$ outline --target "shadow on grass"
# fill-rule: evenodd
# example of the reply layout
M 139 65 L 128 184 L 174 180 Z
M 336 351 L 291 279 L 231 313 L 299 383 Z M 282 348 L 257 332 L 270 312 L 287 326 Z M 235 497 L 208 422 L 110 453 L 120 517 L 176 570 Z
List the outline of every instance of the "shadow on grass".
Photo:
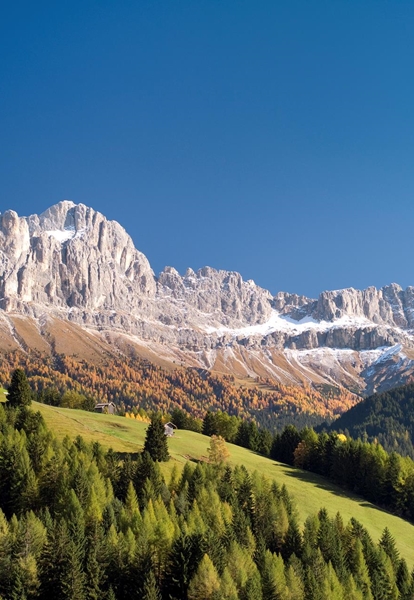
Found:
M 284 474 L 295 479 L 300 480 L 304 482 L 309 483 L 318 488 L 334 494 L 339 497 L 351 499 L 357 501 L 363 506 L 375 508 L 378 510 L 382 510 L 367 501 L 353 492 L 342 488 L 320 475 L 310 472 L 286 467 L 283 471 Z
M 129 428 L 123 424 L 113 422 L 115 423 L 108 423 L 107 426 L 114 429 L 118 429 L 126 431 L 129 431 Z
M 300 470 L 287 466 L 283 470 L 284 474 L 295 479 L 311 484 L 316 487 L 331 493 L 341 498 L 349 499 L 357 502 L 361 507 L 401 518 L 405 518 L 396 514 L 369 501 L 353 492 L 340 487 L 322 476 L 314 473 Z M 278 467 L 283 466 L 278 463 Z

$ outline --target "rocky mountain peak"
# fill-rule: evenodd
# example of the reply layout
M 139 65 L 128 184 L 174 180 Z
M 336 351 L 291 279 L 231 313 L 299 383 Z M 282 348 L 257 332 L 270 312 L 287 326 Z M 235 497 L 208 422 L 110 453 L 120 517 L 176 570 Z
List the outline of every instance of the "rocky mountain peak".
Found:
M 40 307 L 78 308 L 94 310 L 99 308 L 128 310 L 137 290 L 145 297 L 155 295 L 155 283 L 153 273 L 145 256 L 136 250 L 130 237 L 117 222 L 108 220 L 100 213 L 82 204 L 77 205 L 69 201 L 62 201 L 48 209 L 39 216 L 19 217 L 12 211 L 8 211 L 1 216 L 0 226 L 2 235 L 0 246 L 0 296 L 6 310 L 23 310 L 33 314 Z
M 205 266 L 197 271 L 188 268 L 183 276 L 174 267 L 168 266 L 156 278 L 146 257 L 135 248 L 133 241 L 122 226 L 89 207 L 64 200 L 36 216 L 20 217 L 11 209 L 0 215 L 0 309 L 0 320 L 14 314 L 37 317 L 48 315 L 68 320 L 95 331 L 123 333 L 137 338 L 148 347 L 167 348 L 192 364 L 226 370 L 241 369 L 244 375 L 259 373 L 290 381 L 299 365 L 306 364 L 300 381 L 306 381 L 310 373 L 318 372 L 317 380 L 327 381 L 360 380 L 359 373 L 384 360 L 402 361 L 406 373 L 411 372 L 402 348 L 414 349 L 414 287 L 404 290 L 396 283 L 378 289 L 371 287 L 361 291 L 353 288 L 322 292 L 317 300 L 281 291 L 274 296 L 251 280 L 245 281 L 239 273 Z M 328 375 L 320 370 L 324 360 L 328 360 Z

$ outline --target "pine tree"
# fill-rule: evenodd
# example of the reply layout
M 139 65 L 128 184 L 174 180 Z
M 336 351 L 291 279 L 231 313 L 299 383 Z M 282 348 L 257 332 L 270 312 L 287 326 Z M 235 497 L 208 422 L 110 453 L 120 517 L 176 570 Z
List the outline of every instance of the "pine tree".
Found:
M 150 570 L 145 580 L 143 589 L 142 600 L 161 600 L 162 597 L 153 572 L 154 571 Z
M 358 588 L 354 579 L 350 574 L 344 584 L 344 594 L 346 600 L 364 600 L 364 595 L 362 591 Z
M 185 517 L 188 515 L 189 508 L 188 493 L 188 482 L 185 482 L 184 486 L 176 497 L 174 501 L 175 507 L 177 512 Z
M 254 505 L 253 490 L 252 481 L 250 475 L 243 465 L 240 470 L 241 471 L 242 479 L 238 488 L 237 492 L 237 496 L 238 502 L 240 507 L 246 515 L 251 523 L 253 517 L 254 511 Z
M 8 390 L 8 394 L 7 398 L 9 406 L 19 407 L 20 406 L 30 406 L 32 399 L 32 392 L 27 379 L 25 372 L 21 369 L 16 369 L 13 373 L 12 377 L 11 384 Z
M 399 591 L 400 592 L 401 600 L 410 600 L 412 597 L 411 592 L 413 591 L 412 580 L 409 573 L 406 561 L 403 559 L 401 559 L 397 570 L 396 576 L 396 580 Z
M 181 598 L 186 598 L 188 586 L 196 571 L 203 555 L 201 548 L 202 544 L 202 536 L 199 534 L 187 535 L 183 532 L 174 543 L 168 558 L 168 562 L 164 584 L 164 586 L 169 598 L 176 600 L 181 600 Z
M 60 522 L 50 522 L 48 528 L 47 541 L 43 549 L 40 562 L 41 598 L 62 598 L 62 579 L 66 568 L 67 550 L 70 540 L 67 526 L 65 521 L 61 520 Z
M 18 512 L 25 500 L 23 496 L 27 482 L 27 478 L 30 467 L 30 462 L 26 447 L 26 434 L 15 430 L 8 435 L 3 435 L 0 445 L 0 492 L 1 506 L 5 514 L 8 519 L 14 513 Z
M 349 600 L 345 596 L 344 590 L 339 580 L 330 561 L 327 567 L 326 575 L 323 582 L 322 589 L 323 598 L 331 600 Z
M 188 491 L 188 499 L 191 504 L 196 498 L 199 492 L 203 486 L 205 482 L 205 472 L 198 463 L 196 467 L 190 477 Z
M 211 436 L 217 434 L 217 430 L 215 420 L 215 413 L 208 411 L 203 419 L 202 432 L 204 435 Z
M 237 588 L 227 568 L 225 568 L 221 577 L 220 588 L 220 592 L 219 597 L 223 600 L 239 600 L 239 596 L 237 590 Z
M 4 594 L 7 595 L 10 590 L 11 585 L 12 563 L 12 554 L 11 550 L 12 546 L 12 537 L 9 530 L 9 525 L 3 512 L 0 508 L 0 595 Z
M 130 455 L 126 455 L 128 456 L 123 460 L 122 465 L 114 474 L 112 481 L 114 488 L 115 495 L 121 500 L 124 501 L 125 499 L 128 487 L 130 481 L 134 481 L 136 476 L 136 472 L 137 468 L 141 465 L 141 456 L 139 456 L 137 461 L 132 462 Z
M 320 549 L 318 548 L 312 552 L 310 559 L 308 568 L 305 575 L 305 597 L 310 600 L 325 600 L 329 597 L 325 596 L 323 592 L 323 586 L 327 576 L 327 566 L 324 560 Z
M 245 421 L 242 421 L 239 426 L 239 428 L 236 436 L 235 443 L 237 445 L 246 448 L 250 448 L 250 433 L 249 423 Z
M 261 585 L 261 580 L 259 572 L 257 571 L 250 577 L 247 582 L 245 588 L 240 595 L 241 600 L 263 600 L 263 595 Z
M 289 600 L 304 600 L 305 594 L 304 584 L 303 579 L 303 575 L 301 571 L 302 566 L 297 558 L 293 555 L 291 558 L 290 563 L 286 570 L 286 579 L 287 587 L 289 591 Z
M 111 585 L 110 587 L 107 596 L 107 600 L 116 600 L 116 597 L 113 589 Z
M 348 563 L 358 588 L 362 591 L 364 600 L 372 600 L 371 583 L 368 568 L 364 557 L 362 543 L 360 539 L 357 539 L 354 546 L 348 554 Z
M 201 561 L 195 574 L 190 583 L 188 590 L 188 600 L 211 600 L 215 598 L 219 599 L 220 581 L 217 571 L 207 553 L 205 554 Z
M 85 585 L 85 575 L 82 566 L 82 551 L 76 543 L 72 540 L 70 540 L 66 548 L 65 567 L 61 579 L 62 597 L 66 600 L 85 600 L 84 583 Z
M 372 594 L 375 600 L 393 600 L 398 598 L 398 592 L 393 571 L 392 570 L 392 564 L 390 559 L 383 549 L 380 547 L 377 549 L 374 548 L 369 557 L 369 565 L 371 584 L 371 588 Z
M 387 526 L 383 532 L 379 544 L 384 550 L 389 557 L 393 565 L 394 571 L 397 571 L 399 563 L 399 553 L 396 547 L 395 540 L 389 530 Z
M 262 573 L 262 578 L 263 596 L 265 600 L 283 600 L 288 597 L 287 590 L 287 585 L 283 560 L 281 556 L 270 552 L 269 550 L 265 550 L 264 567 Z
M 297 522 L 295 517 L 291 517 L 289 520 L 289 525 L 284 539 L 283 546 L 281 551 L 282 555 L 285 560 L 289 559 L 292 554 L 294 554 L 298 557 L 301 557 L 302 554 L 303 544 L 302 536 Z
M 272 435 L 269 430 L 265 429 L 261 429 L 259 432 L 259 436 L 257 448 L 257 451 L 264 456 L 269 457 L 271 449 L 273 439 Z
M 129 484 L 127 494 L 125 501 L 125 507 L 122 513 L 122 517 L 121 521 L 124 531 L 128 525 L 131 528 L 134 534 L 137 534 L 141 525 L 142 520 L 139 508 L 139 504 L 133 483 L 130 480 Z
M 20 568 L 17 566 L 14 570 L 14 578 L 10 600 L 27 600 L 26 591 L 24 587 L 23 580 Z
M 100 600 L 102 597 L 102 590 L 106 577 L 105 570 L 106 564 L 104 546 L 103 533 L 102 529 L 98 524 L 94 523 L 88 530 L 86 541 L 86 556 L 85 573 L 86 577 L 85 592 L 85 598 L 88 600 Z
M 147 430 L 144 448 L 144 452 L 148 452 L 152 459 L 152 460 L 160 462 L 168 461 L 169 459 L 167 438 L 164 432 L 164 427 L 162 423 L 162 418 L 160 413 L 154 413 L 151 419 L 151 422 Z

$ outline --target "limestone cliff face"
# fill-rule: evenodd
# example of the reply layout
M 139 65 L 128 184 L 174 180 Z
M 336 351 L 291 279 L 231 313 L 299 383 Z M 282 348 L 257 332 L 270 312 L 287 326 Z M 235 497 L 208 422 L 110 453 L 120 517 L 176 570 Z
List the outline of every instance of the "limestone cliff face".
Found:
M 145 256 L 136 250 L 131 239 L 118 223 L 107 221 L 103 215 L 83 205 L 76 205 L 66 201 L 55 205 L 39 216 L 35 215 L 28 218 L 19 218 L 15 212 L 9 210 L 0 216 L 0 288 L 1 306 L 6 310 L 17 310 L 34 314 L 42 307 L 68 309 L 76 308 L 88 311 L 119 309 L 128 310 L 133 306 L 141 306 L 155 295 L 156 287 L 153 273 Z
M 218 271 L 209 267 L 204 267 L 196 273 L 190 268 L 182 278 L 177 271 L 171 267 L 166 267 L 158 279 L 158 297 L 164 301 L 164 309 L 168 312 L 168 301 L 176 306 L 180 303 L 186 304 L 186 313 L 190 312 L 190 319 L 195 320 L 197 316 L 196 311 L 209 316 L 209 321 L 229 325 L 262 323 L 270 317 L 272 310 L 272 296 L 269 292 L 257 286 L 251 281 L 244 282 L 239 272 Z
M 210 368 L 221 352 L 227 362 L 231 353 L 236 353 L 234 360 L 245 363 L 247 374 L 258 373 L 257 361 L 264 365 L 272 377 L 279 371 L 272 353 L 280 352 L 291 361 L 309 365 L 309 353 L 323 349 L 348 352 L 371 352 L 369 360 L 354 357 L 349 364 L 360 364 L 360 371 L 364 373 L 376 356 L 371 351 L 399 346 L 406 348 L 414 348 L 414 287 L 403 289 L 395 283 L 378 290 L 374 286 L 362 291 L 351 289 L 324 292 L 316 299 L 280 292 L 275 296 L 235 272 L 219 271 L 206 266 L 195 273 L 191 268 L 182 276 L 173 267 L 166 267 L 159 276 L 155 276 L 146 257 L 136 249 L 130 237 L 117 222 L 107 220 L 102 214 L 84 205 L 62 201 L 38 216 L 20 217 L 11 209 L 0 215 L 0 307 L 3 319 L 14 313 L 36 318 L 58 317 L 101 332 L 120 332 L 137 337 L 148 345 L 157 344 L 174 350 L 184 362 L 190 355 L 193 363 Z M 336 382 L 341 383 L 341 369 L 350 370 L 342 354 Z M 313 353 L 312 369 L 317 371 L 317 362 Z
M 361 291 L 351 288 L 342 290 L 325 292 L 321 294 L 312 313 L 319 320 L 331 320 L 338 319 L 344 316 L 359 317 L 364 317 L 377 324 L 381 324 L 404 328 L 412 328 L 414 323 L 414 287 L 408 287 L 405 291 L 398 284 L 392 284 L 377 290 L 374 286 Z

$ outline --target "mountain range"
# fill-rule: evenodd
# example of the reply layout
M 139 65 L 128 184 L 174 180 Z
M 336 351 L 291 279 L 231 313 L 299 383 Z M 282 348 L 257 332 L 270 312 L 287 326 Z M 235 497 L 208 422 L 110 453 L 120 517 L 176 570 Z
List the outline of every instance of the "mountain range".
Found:
M 137 355 L 162 365 L 178 364 L 230 374 L 241 379 L 275 380 L 286 385 L 326 385 L 343 386 L 356 393 L 367 394 L 383 390 L 411 380 L 414 370 L 414 287 L 403 289 L 395 283 L 379 289 L 371 287 L 361 291 L 352 288 L 322 292 L 316 300 L 283 291 L 274 295 L 250 280 L 244 281 L 239 273 L 204 267 L 196 272 L 189 268 L 183 276 L 172 267 L 167 267 L 156 277 L 146 256 L 138 250 L 122 226 L 83 204 L 63 200 L 39 215 L 20 217 L 12 209 L 0 214 L 0 349 L 72 354 L 96 361 L 105 353 Z

